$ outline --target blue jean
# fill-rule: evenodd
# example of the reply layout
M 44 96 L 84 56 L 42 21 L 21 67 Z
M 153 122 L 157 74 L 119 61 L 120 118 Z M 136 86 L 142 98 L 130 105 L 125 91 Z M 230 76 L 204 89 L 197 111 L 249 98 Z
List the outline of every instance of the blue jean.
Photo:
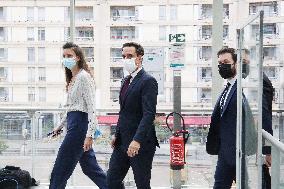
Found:
M 83 112 L 77 111 L 67 113 L 67 133 L 60 147 L 53 169 L 51 175 L 50 184 L 49 189 L 64 189 L 66 185 L 68 180 L 72 174 L 75 168 L 77 163 L 79 162 L 83 172 L 86 175 L 101 189 L 107 189 L 106 180 L 106 175 L 99 165 L 98 165 L 94 151 L 91 149 L 84 153 L 83 146 L 86 134 L 88 127 L 88 114 Z

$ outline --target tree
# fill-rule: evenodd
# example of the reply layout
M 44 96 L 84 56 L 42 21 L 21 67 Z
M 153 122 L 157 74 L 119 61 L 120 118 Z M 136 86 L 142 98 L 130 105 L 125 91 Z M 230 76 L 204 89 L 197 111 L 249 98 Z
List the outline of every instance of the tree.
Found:
M 170 130 L 165 126 L 162 125 L 162 121 L 158 118 L 160 117 L 156 117 L 154 121 L 155 128 L 156 132 L 156 134 L 158 141 L 164 141 L 168 139 L 169 139 L 172 134 Z

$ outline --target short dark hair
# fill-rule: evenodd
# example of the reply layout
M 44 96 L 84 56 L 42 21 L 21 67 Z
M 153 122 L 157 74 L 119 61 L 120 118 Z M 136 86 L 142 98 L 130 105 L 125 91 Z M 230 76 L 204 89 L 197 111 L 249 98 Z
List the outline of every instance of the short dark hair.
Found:
M 122 51 L 124 47 L 135 47 L 136 53 L 138 55 L 139 55 L 143 56 L 144 54 L 144 48 L 139 44 L 135 42 L 127 42 L 129 43 L 124 43 L 122 47 Z
M 218 57 L 223 54 L 227 53 L 231 54 L 232 58 L 235 63 L 237 62 L 237 53 L 236 55 L 235 50 L 236 49 L 232 48 L 224 47 L 226 48 L 222 48 L 222 49 L 218 51 L 217 56 Z

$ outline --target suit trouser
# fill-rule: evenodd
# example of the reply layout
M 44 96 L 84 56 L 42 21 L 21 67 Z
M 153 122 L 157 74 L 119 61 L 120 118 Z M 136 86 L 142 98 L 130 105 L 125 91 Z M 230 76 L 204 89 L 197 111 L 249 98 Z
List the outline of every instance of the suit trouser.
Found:
M 123 179 L 124 179 L 131 165 L 133 172 L 135 181 L 137 189 L 151 189 L 150 184 L 152 164 L 155 151 L 155 148 L 152 149 L 147 151 L 139 151 L 139 154 L 133 157 L 132 158 L 127 155 L 126 150 L 124 150 L 120 147 L 115 147 L 115 148 L 112 154 L 110 161 L 109 169 L 107 173 L 107 180 L 108 188 L 111 189 L 124 189 Z
M 67 115 L 67 133 L 60 148 L 51 174 L 50 184 L 49 189 L 64 189 L 66 185 L 68 180 L 72 174 L 78 162 L 80 163 L 83 172 L 101 189 L 107 189 L 106 182 L 106 175 L 99 165 L 98 165 L 94 151 L 91 149 L 85 153 L 83 150 L 83 146 L 88 126 L 88 113 L 78 112 L 69 112 Z

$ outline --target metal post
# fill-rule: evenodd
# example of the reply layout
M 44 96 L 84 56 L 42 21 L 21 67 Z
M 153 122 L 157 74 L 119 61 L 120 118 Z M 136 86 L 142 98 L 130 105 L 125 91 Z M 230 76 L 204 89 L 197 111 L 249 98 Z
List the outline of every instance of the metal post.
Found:
M 242 148 L 242 122 L 242 83 L 241 85 L 242 79 L 242 64 L 238 63 L 240 64 L 237 64 L 237 81 L 238 79 L 237 86 L 237 115 L 236 134 L 236 188 L 238 189 L 242 189 L 242 173 L 241 169 L 242 165 L 242 155 L 243 157 Z M 237 29 L 237 36 L 238 48 L 241 49 L 242 49 L 243 36 L 243 30 Z M 242 59 L 241 55 L 241 51 L 238 51 L 238 62 L 241 62 Z
M 70 42 L 74 42 L 75 28 L 75 0 L 70 0 Z
M 181 113 L 181 70 L 179 69 L 175 70 L 173 70 L 173 106 L 174 112 Z M 180 189 L 181 187 L 181 170 L 173 170 L 173 189 Z M 180 117 L 176 114 L 174 114 L 174 132 L 180 130 L 181 128 L 181 122 Z
M 212 36 L 212 89 L 211 87 L 212 95 L 212 107 L 214 107 L 217 100 L 223 87 L 223 81 L 220 76 L 218 71 L 217 62 L 217 53 L 223 46 L 223 0 L 213 0 L 212 9 L 213 7 L 213 15 Z M 216 168 L 217 158 L 215 157 L 213 158 L 212 159 L 212 165 L 211 167 L 212 173 L 213 176 Z M 213 185 L 214 181 L 212 176 L 212 178 L 210 181 L 210 185 Z
M 35 177 L 35 128 L 36 118 L 35 111 L 31 110 L 27 112 L 28 114 L 31 119 L 31 161 L 32 167 L 31 176 L 34 177 Z
M 260 11 L 260 18 L 259 33 L 260 31 L 259 38 L 259 58 L 258 67 L 259 71 L 258 76 L 259 74 L 258 87 L 258 134 L 257 159 L 258 179 L 258 188 L 261 188 L 262 186 L 262 103 L 263 83 L 263 20 L 264 12 L 262 11 Z
M 217 64 L 217 53 L 223 46 L 223 0 L 213 0 L 213 15 L 212 36 L 212 107 L 214 107 L 219 95 L 223 85 L 222 86 L 223 82 L 219 74 Z

